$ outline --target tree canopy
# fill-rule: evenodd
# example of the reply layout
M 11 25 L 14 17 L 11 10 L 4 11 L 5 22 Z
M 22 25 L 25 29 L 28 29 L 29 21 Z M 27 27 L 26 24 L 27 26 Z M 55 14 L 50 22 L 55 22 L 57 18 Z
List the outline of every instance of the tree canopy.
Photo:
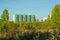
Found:
M 51 18 L 56 21 L 60 21 L 60 5 L 58 4 L 56 5 L 55 6 L 52 10 Z
M 1 17 L 3 19 L 1 20 L 8 21 L 9 19 L 9 14 L 7 9 L 4 9 Z

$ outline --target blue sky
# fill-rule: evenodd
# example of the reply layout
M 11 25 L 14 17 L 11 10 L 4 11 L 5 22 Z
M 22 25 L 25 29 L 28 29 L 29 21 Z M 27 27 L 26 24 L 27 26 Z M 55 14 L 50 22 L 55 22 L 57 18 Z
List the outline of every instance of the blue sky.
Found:
M 50 15 L 53 8 L 56 4 L 60 4 L 60 0 L 0 0 L 0 16 L 5 8 L 6 9 L 9 11 L 9 16 L 11 21 L 14 14 L 29 14 L 36 15 L 36 18 L 40 18 L 38 19 L 45 17 L 47 17 L 49 13 Z

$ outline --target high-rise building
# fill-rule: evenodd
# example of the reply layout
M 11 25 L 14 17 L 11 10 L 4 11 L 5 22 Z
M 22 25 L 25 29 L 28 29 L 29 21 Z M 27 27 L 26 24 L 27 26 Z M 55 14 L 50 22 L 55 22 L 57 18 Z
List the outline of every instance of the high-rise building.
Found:
M 18 15 L 19 17 L 19 21 L 23 21 L 23 15 Z
M 35 22 L 36 20 L 35 15 L 19 15 L 17 14 L 13 16 L 13 21 L 16 22 L 23 22 L 21 21 L 30 22 Z
M 26 23 L 27 21 L 27 15 L 23 15 L 23 19 Z
M 13 15 L 13 21 L 15 22 L 19 22 L 19 15 Z

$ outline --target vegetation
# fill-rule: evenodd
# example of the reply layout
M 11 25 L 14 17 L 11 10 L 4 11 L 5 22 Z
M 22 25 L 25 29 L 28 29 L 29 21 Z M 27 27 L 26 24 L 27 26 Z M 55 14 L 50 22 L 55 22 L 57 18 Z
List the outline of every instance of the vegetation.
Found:
M 60 5 L 56 5 L 53 9 L 51 15 L 48 15 L 48 16 L 47 20 L 43 21 L 29 22 L 24 22 L 22 21 L 23 22 L 14 23 L 13 21 L 9 21 L 9 14 L 7 9 L 4 9 L 0 20 L 0 40 L 60 40 Z
M 9 14 L 7 9 L 4 9 L 3 13 L 1 17 L 3 21 L 8 21 L 9 19 Z

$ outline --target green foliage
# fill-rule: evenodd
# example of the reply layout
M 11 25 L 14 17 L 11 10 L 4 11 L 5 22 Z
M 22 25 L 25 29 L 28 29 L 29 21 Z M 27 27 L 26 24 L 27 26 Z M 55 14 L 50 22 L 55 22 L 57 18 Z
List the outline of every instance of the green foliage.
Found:
M 51 18 L 56 21 L 60 21 L 60 5 L 55 5 L 55 6 L 52 11 Z
M 4 9 L 1 17 L 3 19 L 1 20 L 8 21 L 9 19 L 9 14 L 7 9 Z

